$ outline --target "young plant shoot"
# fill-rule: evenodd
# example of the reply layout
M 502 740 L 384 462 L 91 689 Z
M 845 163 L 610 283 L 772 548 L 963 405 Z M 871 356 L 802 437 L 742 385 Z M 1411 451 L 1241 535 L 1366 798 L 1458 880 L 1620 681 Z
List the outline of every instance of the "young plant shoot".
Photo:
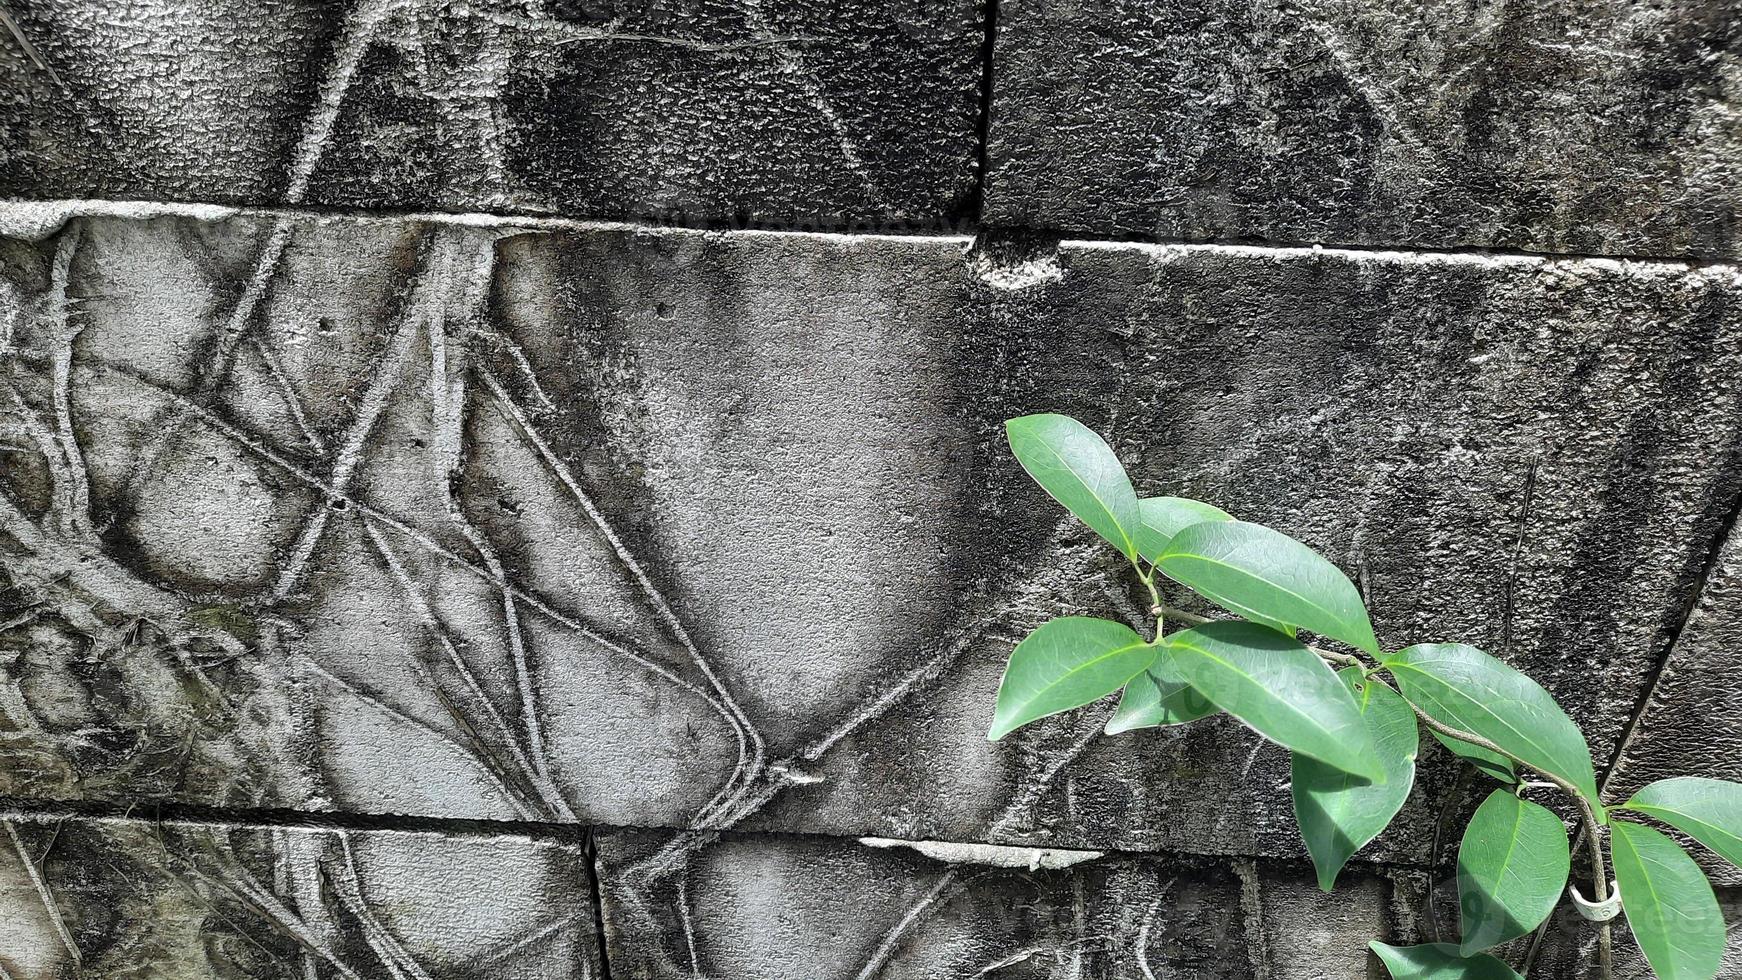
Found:
M 1350 857 L 1381 834 L 1404 805 L 1414 783 L 1421 728 L 1497 785 L 1472 816 L 1457 854 L 1460 941 L 1398 948 L 1374 941 L 1370 949 L 1396 980 L 1501 980 L 1521 975 L 1490 950 L 1538 930 L 1565 897 L 1596 923 L 1599 973 L 1611 976 L 1612 863 L 1621 907 L 1645 961 L 1661 980 L 1711 980 L 1719 970 L 1727 932 L 1711 884 L 1679 842 L 1642 822 L 1653 820 L 1742 867 L 1742 784 L 1689 776 L 1655 782 L 1620 804 L 1604 804 L 1588 744 L 1577 726 L 1542 686 L 1491 655 L 1463 643 L 1422 643 L 1388 651 L 1380 644 L 1359 591 L 1339 569 L 1305 545 L 1269 527 L 1243 521 L 1207 503 L 1170 496 L 1141 497 L 1106 441 L 1066 415 L 1042 414 L 1010 420 L 1006 431 L 1015 457 L 1041 487 L 1122 555 L 1149 597 L 1153 628 L 1076 615 L 1044 623 L 1013 649 L 999 690 L 989 737 L 997 741 L 1024 725 L 1122 693 L 1107 734 L 1193 722 L 1222 712 L 1291 753 L 1293 809 L 1321 888 L 1329 892 Z M 1589 872 L 1591 899 L 1569 882 L 1572 840 L 1561 818 L 1526 793 L 1558 790 L 1576 811 Z M 1189 589 L 1229 614 L 1209 619 L 1168 607 L 1162 597 L 1163 578 Z

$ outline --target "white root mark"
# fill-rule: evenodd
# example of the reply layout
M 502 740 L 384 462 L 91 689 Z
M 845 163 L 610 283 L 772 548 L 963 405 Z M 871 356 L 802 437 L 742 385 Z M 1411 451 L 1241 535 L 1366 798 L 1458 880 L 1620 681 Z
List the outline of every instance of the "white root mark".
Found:
M 246 288 L 218 335 L 218 345 L 201 376 L 202 380 L 194 397 L 181 402 L 156 428 L 156 434 L 138 456 L 119 497 L 130 501 L 189 419 L 188 405 L 209 403 L 227 379 L 240 341 L 245 339 L 273 279 L 293 231 L 290 218 L 277 217 L 255 263 Z M 342 35 L 335 45 L 333 66 L 323 81 L 315 105 L 307 117 L 288 172 L 284 202 L 293 205 L 304 202 L 315 171 L 329 145 L 339 111 L 373 38 L 404 0 L 367 0 L 349 14 Z
M 256 336 L 251 339 L 251 347 L 260 359 L 294 422 L 315 452 L 325 455 L 327 449 L 325 442 L 309 421 L 303 401 L 289 377 L 273 347 Z
M 724 719 L 730 720 L 729 712 L 713 695 L 637 649 L 617 641 L 584 622 L 578 615 L 560 610 L 539 595 L 496 576 L 486 568 L 451 551 L 421 531 L 353 497 L 338 494 L 330 484 L 201 405 L 183 401 L 191 416 L 218 434 L 300 482 L 324 494 L 327 500 L 342 503 L 382 527 L 395 531 L 418 548 L 484 580 L 557 625 L 586 638 L 612 655 L 634 663 L 677 688 L 699 699 Z M 46 545 L 35 526 L 0 498 L 0 525 L 11 534 L 27 539 L 26 546 L 38 551 Z M 85 369 L 125 379 L 171 399 L 184 399 L 178 392 L 160 386 L 131 370 L 94 360 L 80 366 Z M 131 596 L 123 601 L 138 605 L 144 600 Z
M 695 937 L 695 933 L 687 890 L 686 878 L 680 875 L 676 883 L 676 896 L 675 900 L 685 941 L 689 963 L 691 980 L 703 980 Z
M 464 467 L 464 407 L 469 369 L 464 360 L 467 349 L 462 345 L 455 350 L 461 364 L 451 366 L 447 323 L 433 320 L 428 324 L 431 356 L 430 384 L 437 464 L 447 492 L 446 505 L 450 520 L 472 546 L 493 579 L 505 583 L 508 576 L 496 550 L 483 531 L 466 516 L 459 483 Z M 529 755 L 540 779 L 554 789 L 555 785 L 541 725 L 541 710 L 529 651 L 516 599 L 508 589 L 499 589 L 505 632 L 520 702 L 520 713 Z M 494 265 L 494 248 L 483 248 L 469 278 L 463 305 L 467 329 L 483 319 L 483 307 Z
M 382 963 L 399 978 L 414 980 L 434 980 L 430 975 L 378 918 L 370 907 L 362 888 L 348 834 L 342 831 L 337 834 L 340 844 L 343 860 L 338 873 L 327 876 L 333 883 L 342 903 L 363 928 L 365 939 Z
M 1158 980 L 1149 960 L 1150 934 L 1156 916 L 1163 902 L 1171 891 L 1172 887 L 1178 881 L 1177 876 L 1163 884 L 1156 898 L 1147 908 L 1137 936 L 1134 943 L 1134 950 L 1139 967 L 1146 980 Z
M 856 975 L 854 980 L 870 980 L 880 974 L 909 931 L 930 913 L 935 906 L 961 889 L 974 879 L 963 880 L 958 871 L 952 868 L 940 874 L 925 894 L 914 904 L 885 936 Z
M 306 951 L 322 959 L 345 980 L 363 980 L 363 976 L 319 940 L 306 921 L 257 880 L 252 873 L 233 856 L 222 852 L 214 845 L 208 847 L 207 852 L 221 867 L 226 877 L 218 878 L 204 873 L 193 863 L 170 852 L 166 843 L 161 845 L 165 855 L 172 863 L 182 865 L 201 880 L 229 892 L 272 926 L 295 941 Z M 224 846 L 228 847 L 228 830 L 217 832 L 223 835 Z M 199 897 L 200 891 L 189 886 L 189 890 Z
M 51 272 L 48 313 L 54 346 L 52 361 L 52 390 L 58 441 L 65 464 L 65 472 L 69 485 L 64 512 L 60 514 L 64 531 L 82 537 L 90 533 L 90 488 L 88 471 L 73 423 L 70 396 L 70 381 L 73 343 L 82 328 L 74 326 L 67 294 L 72 264 L 81 236 L 81 225 L 75 224 L 58 240 Z
M 336 497 L 348 494 L 367 441 L 391 398 L 401 385 L 412 347 L 420 333 L 419 325 L 438 321 L 452 260 L 453 242 L 426 242 L 420 276 L 412 288 L 406 311 L 394 326 L 388 347 L 369 373 L 369 380 L 361 403 L 334 456 L 326 482 Z M 274 600 L 284 600 L 296 586 L 325 531 L 330 515 L 329 507 L 313 507 L 298 534 L 290 559 L 282 568 L 271 594 Z
M 7 820 L 0 820 L 20 860 L 23 865 L 54 928 L 70 957 L 74 967 L 74 975 L 82 970 L 82 957 L 77 945 L 66 924 L 50 887 L 12 822 Z
M 49 470 L 51 510 L 56 515 L 67 515 L 72 510 L 71 497 L 74 480 L 70 472 L 59 440 L 27 402 L 20 391 L 7 380 L 0 378 L 0 391 L 4 391 L 16 409 L 18 418 Z M 11 356 L 21 360 L 28 359 L 25 355 L 15 352 Z M 64 519 L 56 523 L 65 524 Z
M 453 748 L 469 760 L 514 807 L 522 819 L 537 820 L 543 815 L 524 801 L 521 794 L 505 783 L 495 769 L 450 734 L 419 719 L 392 704 L 384 697 L 350 682 L 332 673 L 305 655 L 298 654 L 298 659 L 304 667 L 340 689 L 391 718 L 430 734 Z
M 647 599 L 688 654 L 692 663 L 700 672 L 727 713 L 726 720 L 730 723 L 739 742 L 739 764 L 715 799 L 720 799 L 740 781 L 747 785 L 764 771 L 765 745 L 762 737 L 692 639 L 672 607 L 620 539 L 566 465 L 556 455 L 491 371 L 480 364 L 476 369 L 494 398 L 494 402 L 572 496 L 636 581 Z M 704 814 L 714 810 L 715 802 L 704 808 Z
M 504 719 L 449 635 L 447 628 L 411 579 L 397 555 L 366 516 L 359 515 L 359 519 L 377 554 L 399 586 L 403 595 L 432 638 L 441 648 L 473 700 L 497 731 L 523 777 L 533 786 L 549 809 L 563 819 L 574 820 L 574 814 L 555 786 L 542 779 L 522 749 L 513 730 Z
M 4 26 L 36 69 L 47 74 L 56 87 L 65 87 L 58 75 L 29 39 L 22 27 L 10 13 L 4 4 L 0 2 L 0 25 Z M 5 972 L 0 967 L 0 973 Z

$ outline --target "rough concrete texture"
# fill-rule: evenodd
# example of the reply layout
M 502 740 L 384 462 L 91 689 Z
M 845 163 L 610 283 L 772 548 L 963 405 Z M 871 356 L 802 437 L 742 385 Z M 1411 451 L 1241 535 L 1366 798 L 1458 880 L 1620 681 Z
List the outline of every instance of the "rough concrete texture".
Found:
M 1742 776 L 1742 267 L 1742 9 L 1732 0 L 1361 3 L 1345 0 L 489 0 L 0 0 L 0 81 L 0 979 L 923 980 L 938 978 L 1377 980 L 1365 944 L 1456 938 L 1455 843 L 1487 784 L 1427 741 L 1414 791 L 1392 829 L 1319 892 L 1290 814 L 1287 756 L 1225 718 L 1105 738 L 1106 702 L 985 742 L 997 681 L 1013 643 L 1058 613 L 1145 619 L 1118 561 L 1023 476 L 1001 439 L 1006 417 L 1062 410 L 1109 434 L 1144 492 L 1194 495 L 1312 543 L 1359 583 L 1384 643 L 1475 642 L 1541 679 L 1584 726 L 1611 799 L 1666 775 Z M 1538 978 L 1590 977 L 1594 930 L 1568 913 L 1502 951 Z M 1712 862 L 1728 921 L 1742 924 L 1742 875 Z M 1618 930 L 1619 979 L 1644 975 L 1626 928 Z M 1722 980 L 1742 980 L 1742 942 L 1732 942 Z
M 1699 599 L 1654 683 L 1606 788 L 1619 800 L 1657 779 L 1678 776 L 1709 776 L 1742 782 L 1742 686 L 1742 548 L 1742 529 L 1734 528 L 1713 559 Z M 1742 886 L 1742 871 L 1695 848 L 1713 879 Z
M 1560 695 L 1606 764 L 1683 622 L 1738 492 L 1742 326 L 1730 309 L 1742 277 L 1728 268 L 1238 249 L 1070 245 L 1055 254 L 977 254 L 965 240 L 641 231 L 563 225 L 216 215 L 58 217 L 15 206 L 0 257 L 7 292 L 0 635 L 7 677 L 0 796 L 77 801 L 159 801 L 455 817 L 775 831 L 1240 856 L 1301 856 L 1286 793 L 1287 758 L 1226 720 L 1103 739 L 1104 705 L 1045 721 L 996 746 L 982 738 L 1002 664 L 1014 639 L 1053 613 L 1137 614 L 1109 556 L 1020 476 L 1000 441 L 999 420 L 1031 410 L 1066 409 L 1113 433 L 1142 487 L 1204 497 L 1316 544 L 1361 582 L 1386 645 L 1459 637 L 1512 659 Z M 1431 751 L 1398 829 L 1365 855 L 1401 865 L 1438 866 L 1478 785 Z
M 1320 892 L 1309 869 L 1300 863 L 1208 859 L 1165 854 L 1094 854 L 1063 868 L 1013 867 L 971 846 L 932 846 L 928 854 L 829 838 L 608 830 L 597 835 L 607 954 L 615 979 L 670 980 L 700 976 L 795 980 L 819 977 L 896 980 L 979 977 L 1090 980 L 1181 977 L 1274 980 L 1347 980 L 1385 976 L 1366 951 L 1371 938 L 1405 944 L 1456 939 L 1456 879 L 1396 870 L 1357 868 L 1345 872 L 1334 895 Z M 1579 978 L 1587 973 L 1592 930 L 1571 916 L 1552 919 L 1534 961 L 1533 976 Z M 1617 977 L 1643 976 L 1637 950 L 1623 926 L 1616 947 Z M 1742 914 L 1742 893 L 1724 892 L 1721 901 L 1731 920 Z M 1499 950 L 1517 963 L 1528 955 L 1529 937 Z M 1742 957 L 1732 956 L 1718 976 L 1724 980 L 1742 977 Z
M 1733 2 L 1573 0 L 1520 4 L 1459 0 L 1400 4 L 1316 0 L 1005 0 L 998 7 L 987 205 L 993 222 L 1103 237 L 1218 239 L 1497 248 L 1628 255 L 1736 255 L 1742 244 L 1742 128 L 1735 110 L 1742 69 L 1742 9 Z
M 607 941 L 614 976 L 649 980 L 698 976 L 799 978 L 1068 977 L 1100 978 L 1149 976 L 1250 977 L 1265 960 L 1261 905 L 1248 894 L 1259 886 L 1225 864 L 1169 858 L 1095 857 L 1064 869 L 1032 869 L 979 862 L 971 847 L 934 856 L 835 839 L 757 836 L 676 835 L 641 831 L 602 834 L 599 841 Z M 1344 959 L 1359 963 L 1364 945 L 1349 935 Z
M 666 2 L 487 0 L 477 3 L 178 0 L 95 4 L 73 0 L 15 0 L 9 6 L 53 76 L 0 34 L 0 197 L 109 197 L 206 202 L 542 212 L 702 221 L 936 226 L 961 219 L 975 192 L 984 28 L 973 0 Z
M 228 824 L 194 825 L 131 819 L 34 818 L 11 815 L 0 821 L 0 975 L 19 980 L 359 980 L 364 977 L 589 980 L 602 976 L 590 860 L 582 846 L 509 835 L 485 837 L 390 831 L 344 831 Z

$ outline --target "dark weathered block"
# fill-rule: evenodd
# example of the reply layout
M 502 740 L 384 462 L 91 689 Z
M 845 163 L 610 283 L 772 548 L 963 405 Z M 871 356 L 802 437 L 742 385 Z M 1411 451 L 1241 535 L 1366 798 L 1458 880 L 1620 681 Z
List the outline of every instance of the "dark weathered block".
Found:
M 313 980 L 371 977 L 513 977 L 528 980 L 592 980 L 602 975 L 589 859 L 580 845 L 510 836 L 485 838 L 423 833 L 164 823 L 156 820 L 0 817 L 0 972 L 17 980 L 60 980 L 70 978 Z
M 1737 5 L 1684 0 L 1647 5 L 1611 0 L 1513 5 L 1445 0 L 1405 4 L 1272 0 L 1010 0 L 998 6 L 988 217 L 999 224 L 1055 229 L 1071 235 L 1506 248 L 1579 253 L 1736 255 L 1742 230 L 1742 135 L 1733 123 Z
M 1708 776 L 1742 782 L 1742 636 L 1742 531 L 1733 528 L 1727 541 L 1716 554 L 1699 597 L 1653 685 L 1610 780 L 1610 788 L 1620 800 L 1653 780 L 1675 776 Z M 1694 847 L 1713 878 L 1742 886 L 1742 871 Z
M 1105 704 L 1043 723 L 995 746 L 982 738 L 1004 657 L 1022 632 L 1059 611 L 1136 616 L 1110 555 L 1023 479 L 1001 443 L 1000 420 L 1037 409 L 1069 410 L 1112 432 L 1144 488 L 1202 496 L 1316 544 L 1363 584 L 1385 643 L 1462 637 L 1519 663 L 1565 699 L 1606 763 L 1692 598 L 1704 561 L 1737 496 L 1742 356 L 1734 269 L 1240 249 L 1071 246 L 1056 255 L 987 257 L 963 240 L 614 230 L 558 225 L 200 215 L 46 219 L 12 207 L 4 250 L 7 345 L 0 410 L 3 453 L 0 796 L 250 805 L 1260 855 L 1300 855 L 1285 790 L 1287 759 L 1225 719 L 1104 740 Z M 1474 786 L 1432 752 L 1398 830 L 1372 857 L 1438 865 Z
M 0 196 L 114 198 L 406 209 L 517 211 L 799 225 L 941 225 L 960 219 L 976 182 L 983 27 L 975 0 L 792 2 L 607 2 L 408 4 L 395 0 L 231 2 L 177 0 L 140 6 L 35 0 L 10 6 L 59 84 L 0 33 Z

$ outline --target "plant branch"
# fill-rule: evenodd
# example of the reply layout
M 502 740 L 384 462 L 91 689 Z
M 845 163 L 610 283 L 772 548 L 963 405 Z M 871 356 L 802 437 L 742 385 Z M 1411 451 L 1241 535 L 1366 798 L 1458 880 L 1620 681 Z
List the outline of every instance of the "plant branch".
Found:
M 1155 619 L 1155 632 L 1151 643 L 1157 643 L 1162 639 L 1166 609 L 1162 604 L 1161 597 L 1154 581 L 1155 572 L 1153 568 L 1146 572 L 1134 560 L 1133 564 L 1148 592 L 1152 601 L 1150 612 Z
M 1150 590 L 1157 603 L 1152 608 L 1152 612 L 1156 615 L 1159 622 L 1164 615 L 1191 626 L 1203 625 L 1217 620 L 1191 613 L 1161 604 L 1158 594 L 1151 583 Z M 1307 645 L 1309 651 L 1330 662 L 1347 665 L 1364 665 L 1360 658 L 1352 655 L 1340 653 L 1313 646 Z

